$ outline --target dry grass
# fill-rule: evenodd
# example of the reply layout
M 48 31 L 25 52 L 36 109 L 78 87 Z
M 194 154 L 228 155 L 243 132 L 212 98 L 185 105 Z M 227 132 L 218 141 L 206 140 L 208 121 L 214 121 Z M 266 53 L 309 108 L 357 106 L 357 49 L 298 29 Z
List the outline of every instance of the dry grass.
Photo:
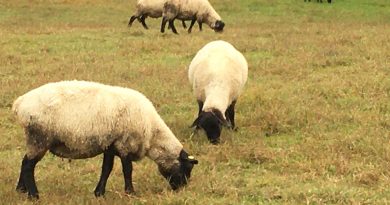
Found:
M 190 185 L 177 193 L 171 191 L 150 160 L 135 162 L 134 177 L 136 196 L 126 196 L 123 191 L 123 181 L 118 159 L 110 178 L 105 198 L 97 199 L 92 194 L 100 173 L 101 157 L 69 162 L 48 154 L 37 166 L 36 177 L 42 204 L 121 204 L 130 202 L 140 204 L 390 204 L 390 198 L 390 86 L 390 3 L 386 0 L 335 0 L 335 4 L 304 3 L 300 0 L 273 1 L 269 0 L 215 0 L 211 1 L 226 23 L 225 33 L 216 34 L 206 27 L 202 33 L 196 29 L 189 36 L 176 22 L 180 36 L 159 33 L 160 20 L 146 19 L 151 29 L 145 31 L 137 21 L 130 30 L 126 25 L 129 17 L 134 10 L 134 1 L 48 0 L 0 0 L 0 197 L 3 204 L 30 204 L 25 195 L 14 191 L 25 146 L 22 129 L 15 124 L 10 108 L 16 97 L 47 82 L 69 79 L 81 79 L 134 88 L 142 92 L 154 102 L 160 114 L 189 151 L 200 159 L 200 164 L 195 168 Z M 186 69 L 195 53 L 206 43 L 218 39 L 223 39 L 232 43 L 246 56 L 250 66 L 249 81 L 237 105 L 238 132 L 223 131 L 221 146 L 210 145 L 202 133 L 189 139 L 191 131 L 188 127 L 195 117 L 197 107 L 186 76 Z

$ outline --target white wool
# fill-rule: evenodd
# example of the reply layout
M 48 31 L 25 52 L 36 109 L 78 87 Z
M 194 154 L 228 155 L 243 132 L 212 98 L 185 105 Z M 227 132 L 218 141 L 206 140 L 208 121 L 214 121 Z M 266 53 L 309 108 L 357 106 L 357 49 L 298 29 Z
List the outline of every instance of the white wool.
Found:
M 221 20 L 221 18 L 218 14 L 214 9 L 208 0 L 166 0 L 166 4 L 164 6 L 163 16 L 167 17 L 168 19 L 172 19 L 176 18 L 180 20 L 192 20 L 193 17 L 196 16 L 196 18 L 199 22 L 203 22 L 207 24 L 213 29 L 217 20 Z M 176 12 L 172 12 L 168 7 L 174 7 Z
M 39 129 L 39 141 L 48 149 L 52 143 L 58 141 L 64 143 L 67 149 L 54 150 L 56 154 L 69 158 L 84 158 L 96 156 L 113 143 L 120 155 L 125 156 L 131 153 L 141 159 L 146 155 L 153 160 L 170 164 L 177 158 L 182 148 L 181 144 L 161 118 L 150 101 L 140 92 L 126 88 L 105 85 L 93 82 L 79 81 L 61 81 L 63 82 L 50 83 L 35 89 L 19 97 L 14 103 L 12 108 L 22 126 L 27 130 L 32 127 Z M 40 154 L 36 141 L 36 136 L 27 136 L 27 156 L 31 157 Z
M 162 16 L 162 15 L 164 4 L 167 1 L 165 0 L 138 0 L 137 2 L 136 11 L 136 15 L 146 14 L 150 17 L 154 18 L 158 18 Z
M 238 98 L 242 91 L 243 87 L 247 80 L 248 70 L 248 65 L 244 56 L 229 43 L 221 40 L 213 41 L 207 44 L 201 49 L 199 50 L 189 66 L 188 75 L 189 80 L 193 87 L 193 90 L 197 100 L 204 102 L 202 111 L 209 111 L 214 108 L 219 110 L 224 115 L 227 108 L 232 102 Z

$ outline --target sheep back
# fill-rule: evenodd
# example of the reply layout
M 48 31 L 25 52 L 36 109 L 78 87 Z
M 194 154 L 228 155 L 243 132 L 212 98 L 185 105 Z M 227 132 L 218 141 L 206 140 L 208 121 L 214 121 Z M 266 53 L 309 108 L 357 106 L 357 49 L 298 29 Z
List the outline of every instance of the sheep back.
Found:
M 33 90 L 17 98 L 12 107 L 17 119 L 27 132 L 34 131 L 37 136 L 27 135 L 27 155 L 34 155 L 39 147 L 48 147 L 54 154 L 68 158 L 86 158 L 95 156 L 103 152 L 109 146 L 113 144 L 123 156 L 132 153 L 138 158 L 142 158 L 147 153 L 154 133 L 158 130 L 170 131 L 160 117 L 152 104 L 143 94 L 131 89 L 100 84 L 92 82 L 78 81 L 64 81 L 55 83 L 49 83 Z M 167 142 L 181 147 L 180 143 L 172 134 L 167 139 L 163 137 Z
M 204 103 L 203 110 L 215 108 L 224 113 L 228 105 L 230 105 L 232 101 L 237 99 L 241 92 L 243 87 L 247 80 L 248 70 L 248 65 L 246 60 L 242 54 L 233 47 L 230 43 L 220 40 L 214 41 L 207 44 L 201 49 L 197 53 L 189 66 L 188 75 L 189 80 L 193 87 L 196 98 Z
M 153 18 L 158 18 L 162 16 L 162 15 L 164 4 L 166 0 L 138 0 L 137 3 L 136 9 L 137 15 L 145 14 Z
M 211 5 L 208 0 L 167 0 L 164 6 L 164 14 L 162 14 L 168 18 L 168 19 L 172 19 L 177 18 L 183 20 L 192 20 L 192 19 L 195 15 L 199 21 L 200 20 L 207 22 L 207 18 L 211 18 L 213 19 L 209 21 L 214 21 L 221 20 L 221 18 Z

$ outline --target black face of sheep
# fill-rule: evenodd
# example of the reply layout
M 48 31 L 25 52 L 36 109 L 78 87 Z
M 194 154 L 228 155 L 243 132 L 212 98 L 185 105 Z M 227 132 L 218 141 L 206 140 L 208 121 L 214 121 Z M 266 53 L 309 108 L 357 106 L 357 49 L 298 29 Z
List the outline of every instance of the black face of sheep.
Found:
M 191 172 L 195 164 L 198 164 L 198 162 L 193 156 L 189 156 L 184 150 L 181 150 L 179 158 L 178 156 L 179 165 L 167 170 L 162 167 L 159 167 L 159 170 L 162 175 L 166 178 L 170 185 L 173 190 L 176 190 L 181 187 L 186 185 L 191 175 Z
M 197 128 L 197 129 L 201 128 L 205 131 L 207 136 L 209 140 L 212 144 L 218 144 L 220 140 L 220 136 L 223 124 L 227 126 L 228 122 L 224 119 L 222 113 L 218 110 L 214 109 L 210 112 L 206 112 L 202 111 L 199 115 L 198 118 L 194 121 L 192 126 Z
M 214 31 L 217 32 L 222 32 L 225 25 L 224 22 L 220 21 L 222 20 L 217 20 L 214 27 Z

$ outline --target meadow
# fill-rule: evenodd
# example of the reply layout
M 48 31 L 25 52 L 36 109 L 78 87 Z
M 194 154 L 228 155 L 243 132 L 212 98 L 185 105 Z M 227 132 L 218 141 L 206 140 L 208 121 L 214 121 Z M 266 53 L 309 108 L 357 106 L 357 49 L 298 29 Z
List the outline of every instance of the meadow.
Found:
M 121 168 L 118 157 L 108 181 L 105 198 L 95 198 L 93 192 L 100 175 L 102 156 L 84 160 L 68 160 L 59 158 L 49 153 L 38 163 L 35 173 L 40 199 L 36 204 L 282 204 L 390 204 L 390 2 L 386 0 L 334 0 L 333 4 L 305 3 L 301 0 L 210 0 L 216 10 L 222 17 L 226 25 L 223 33 L 215 33 L 205 25 L 201 33 L 196 26 L 189 35 L 176 20 L 176 27 L 181 35 L 175 35 L 168 29 L 164 35 L 159 32 L 161 19 L 147 19 L 150 30 L 144 30 L 137 21 L 128 29 L 127 24 L 135 9 L 135 0 L 0 0 L 0 204 L 31 204 L 26 195 L 15 192 L 22 157 L 25 153 L 25 140 L 23 130 L 15 121 L 11 107 L 17 96 L 48 82 L 77 79 L 127 87 L 141 91 L 154 103 L 159 113 L 187 150 L 200 161 L 194 169 L 189 185 L 178 192 L 171 191 L 169 185 L 157 171 L 157 166 L 148 158 L 134 164 L 133 178 L 136 195 L 125 195 Z M 244 54 L 249 64 L 249 79 L 236 106 L 236 122 L 239 131 L 223 130 L 220 146 L 211 145 L 202 132 L 190 138 L 192 131 L 189 127 L 197 115 L 197 105 L 187 78 L 187 68 L 197 51 L 207 43 L 219 39 L 228 41 Z

